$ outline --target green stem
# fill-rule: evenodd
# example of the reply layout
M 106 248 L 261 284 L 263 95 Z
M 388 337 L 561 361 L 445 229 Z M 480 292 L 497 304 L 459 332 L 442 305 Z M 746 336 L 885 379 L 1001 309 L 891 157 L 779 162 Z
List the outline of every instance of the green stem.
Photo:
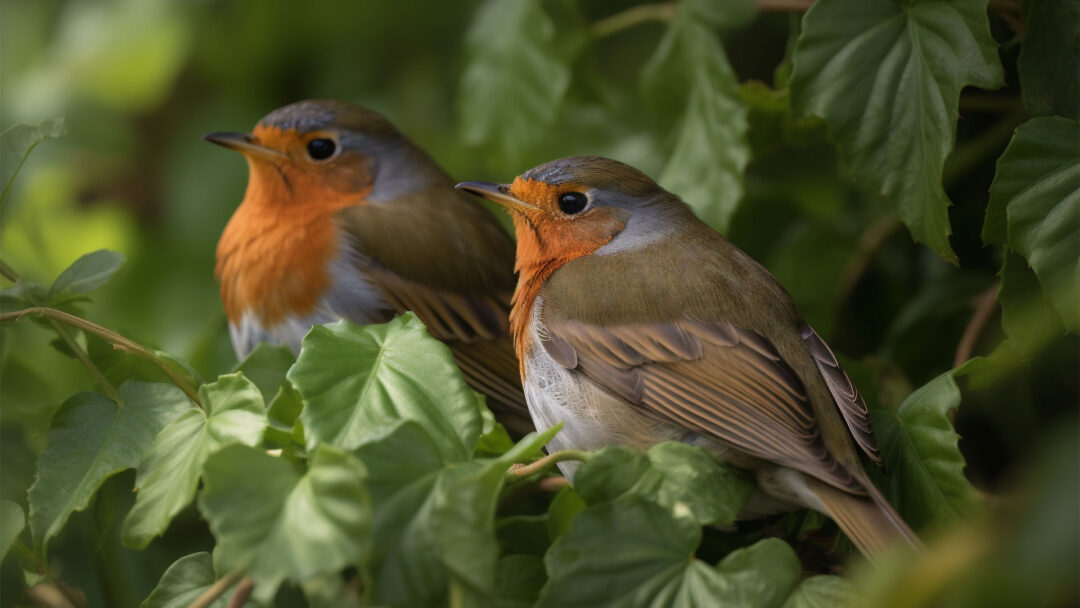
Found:
M 519 478 L 526 477 L 542 470 L 553 464 L 566 461 L 588 461 L 591 457 L 591 453 L 585 451 L 568 449 L 555 452 L 537 460 L 527 465 L 516 466 L 510 469 L 507 473 L 507 477 L 514 478 Z
M 652 22 L 668 22 L 673 18 L 677 6 L 672 2 L 663 3 L 639 5 L 620 12 L 596 22 L 590 28 L 590 33 L 593 38 L 598 39 L 604 38 L 615 34 L 643 23 Z
M 115 348 L 148 361 L 156 366 L 201 409 L 202 405 L 195 387 L 173 369 L 167 361 L 161 359 L 151 350 L 117 333 L 86 320 L 51 307 L 36 306 L 21 310 L 0 314 L 0 322 L 11 321 L 16 321 L 27 315 L 39 316 L 55 320 L 98 336 L 113 344 Z
M 20 278 L 18 274 L 10 267 L 2 261 L 0 261 L 0 274 L 12 282 L 15 283 L 19 282 Z
M 95 379 L 109 397 L 122 406 L 120 394 L 117 390 L 90 358 L 85 350 L 79 345 L 65 328 L 59 323 L 53 319 L 49 319 L 49 323 L 65 342 L 69 348 L 82 363 Z

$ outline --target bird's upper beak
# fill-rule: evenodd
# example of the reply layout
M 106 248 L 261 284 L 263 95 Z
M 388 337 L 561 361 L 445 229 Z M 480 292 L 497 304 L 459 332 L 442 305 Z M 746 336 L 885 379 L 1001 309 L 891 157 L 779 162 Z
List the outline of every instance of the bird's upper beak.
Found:
M 508 193 L 509 186 L 504 184 L 498 184 L 486 182 L 479 182 L 471 181 L 457 184 L 454 188 L 485 198 L 510 209 L 520 211 L 537 209 L 537 207 L 528 203 L 524 202 Z
M 252 136 L 248 134 L 233 132 L 214 132 L 203 135 L 201 139 L 239 152 L 248 156 L 248 154 L 270 158 L 284 158 L 285 154 L 277 150 L 257 144 Z

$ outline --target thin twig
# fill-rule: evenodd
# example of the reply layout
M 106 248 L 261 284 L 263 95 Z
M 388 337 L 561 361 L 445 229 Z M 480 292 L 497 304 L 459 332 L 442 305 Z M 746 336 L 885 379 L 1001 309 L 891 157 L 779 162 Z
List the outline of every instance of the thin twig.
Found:
M 600 20 L 593 24 L 590 28 L 591 37 L 598 39 L 607 37 L 640 24 L 650 22 L 669 22 L 673 17 L 677 6 L 671 2 L 665 3 L 638 5 Z
M 0 275 L 1 275 L 14 283 L 20 282 L 20 277 L 14 270 L 1 260 L 0 263 Z
M 846 266 L 842 274 L 837 301 L 842 302 L 846 300 L 865 271 L 876 252 L 902 224 L 896 217 L 890 215 L 882 218 L 868 226 L 859 237 L 857 250 Z
M 996 296 L 1001 281 L 996 282 L 973 299 L 974 311 L 970 320 L 965 328 L 957 347 L 954 359 L 953 368 L 957 368 L 970 359 L 978 340 L 995 310 L 997 301 Z
M 592 456 L 589 452 L 577 450 L 561 450 L 548 455 L 529 464 L 525 465 L 514 465 L 507 473 L 507 477 L 516 478 L 526 477 L 534 473 L 538 472 L 555 463 L 572 460 L 581 461 L 586 461 Z
M 569 480 L 565 477 L 559 476 L 555 476 L 551 477 L 546 477 L 540 480 L 536 485 L 537 488 L 544 491 L 553 492 L 557 492 L 570 484 Z
M 37 306 L 0 314 L 0 322 L 11 321 L 16 321 L 27 315 L 36 315 L 56 320 L 100 337 L 113 344 L 115 348 L 149 361 L 159 368 L 179 388 L 198 406 L 202 407 L 197 391 L 189 382 L 175 371 L 170 365 L 151 350 L 117 333 L 86 320 L 51 307 Z
M 237 568 L 227 574 L 216 582 L 194 601 L 187 608 L 206 608 L 217 599 L 234 584 L 243 577 L 243 569 Z
M 227 608 L 241 608 L 246 604 L 252 593 L 254 588 L 254 581 L 249 577 L 245 577 L 240 582 L 236 590 L 231 598 Z

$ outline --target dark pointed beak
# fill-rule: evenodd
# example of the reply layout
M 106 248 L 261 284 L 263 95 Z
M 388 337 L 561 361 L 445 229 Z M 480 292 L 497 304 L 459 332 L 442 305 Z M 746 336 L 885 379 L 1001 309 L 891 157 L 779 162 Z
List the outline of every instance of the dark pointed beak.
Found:
M 284 158 L 285 154 L 277 150 L 260 145 L 256 143 L 251 135 L 243 133 L 231 132 L 212 132 L 202 136 L 202 140 L 219 145 L 226 148 L 237 151 L 245 155 L 250 154 L 271 158 Z
M 508 193 L 509 187 L 508 185 L 485 182 L 475 182 L 471 181 L 457 184 L 454 188 L 485 198 L 510 209 L 520 211 L 528 209 L 537 209 L 537 207 L 521 200 L 513 196 Z

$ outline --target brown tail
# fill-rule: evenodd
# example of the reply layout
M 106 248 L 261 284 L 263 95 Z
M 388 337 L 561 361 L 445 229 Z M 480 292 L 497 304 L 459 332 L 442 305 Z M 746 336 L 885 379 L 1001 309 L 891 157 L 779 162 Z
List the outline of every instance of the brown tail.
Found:
M 858 496 L 848 493 L 815 479 L 807 479 L 810 489 L 823 503 L 829 515 L 839 526 L 847 536 L 868 559 L 874 560 L 888 548 L 901 539 L 913 548 L 922 549 L 921 541 L 872 484 L 866 482 L 870 497 Z
M 488 405 L 497 418 L 513 436 L 522 436 L 534 430 L 521 385 L 518 364 L 509 335 L 504 335 L 492 340 L 479 340 L 469 343 L 448 341 L 451 350 L 468 383 L 477 391 L 486 395 Z

